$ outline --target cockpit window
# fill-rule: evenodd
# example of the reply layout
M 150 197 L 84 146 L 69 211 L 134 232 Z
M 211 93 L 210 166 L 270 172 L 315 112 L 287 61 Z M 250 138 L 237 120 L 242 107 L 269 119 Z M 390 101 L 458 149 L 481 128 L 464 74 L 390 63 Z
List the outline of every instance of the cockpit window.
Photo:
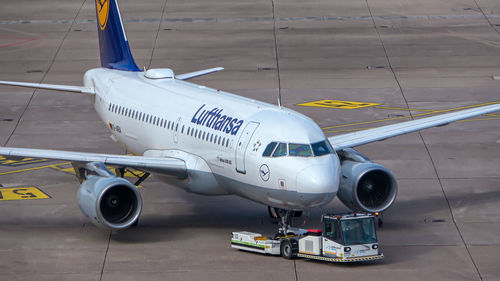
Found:
M 312 156 L 312 153 L 311 148 L 309 144 L 296 144 L 290 143 L 289 146 L 289 155 L 291 156 L 308 157 Z
M 312 148 L 313 151 L 315 156 L 320 156 L 333 153 L 333 150 L 329 143 L 328 143 L 325 141 L 321 141 L 316 143 L 311 144 Z
M 268 157 L 270 156 L 277 144 L 277 142 L 272 142 L 268 144 L 263 153 L 263 156 Z
M 285 143 L 279 143 L 279 144 L 275 150 L 272 156 L 272 157 L 276 157 L 285 156 L 287 155 L 287 144 Z

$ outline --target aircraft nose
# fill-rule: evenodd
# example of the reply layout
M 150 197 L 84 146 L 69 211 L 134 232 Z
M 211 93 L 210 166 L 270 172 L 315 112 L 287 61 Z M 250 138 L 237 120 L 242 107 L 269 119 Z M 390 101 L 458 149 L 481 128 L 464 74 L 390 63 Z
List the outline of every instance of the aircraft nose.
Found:
M 332 164 L 316 164 L 308 167 L 304 169 L 297 174 L 297 191 L 301 193 L 318 194 L 328 195 L 328 197 L 331 197 L 330 200 L 336 195 L 338 189 L 339 183 L 339 179 L 340 173 L 338 167 Z

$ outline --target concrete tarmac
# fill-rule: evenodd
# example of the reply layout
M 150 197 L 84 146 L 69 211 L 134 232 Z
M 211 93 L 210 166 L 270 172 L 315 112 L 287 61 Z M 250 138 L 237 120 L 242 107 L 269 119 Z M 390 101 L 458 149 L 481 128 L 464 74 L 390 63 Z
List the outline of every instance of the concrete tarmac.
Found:
M 365 264 L 329 264 L 304 260 L 291 260 L 237 251 L 230 247 L 230 231 L 245 230 L 273 234 L 278 227 L 268 216 L 264 206 L 233 196 L 207 197 L 190 194 L 151 178 L 143 183 L 144 208 L 138 227 L 116 233 L 97 229 L 84 218 L 76 202 L 77 181 L 64 163 L 55 161 L 39 163 L 0 161 L 0 191 L 10 188 L 36 187 L 52 198 L 33 200 L 0 200 L 0 280 L 388 280 L 500 280 L 500 115 L 491 114 L 473 119 L 361 146 L 360 151 L 393 171 L 399 181 L 399 193 L 395 204 L 384 214 L 385 224 L 379 231 L 380 250 L 386 255 L 385 261 Z M 169 67 L 180 73 L 218 66 L 226 67 L 222 72 L 196 78 L 193 82 L 275 104 L 280 91 L 285 106 L 310 116 L 324 129 L 327 136 L 408 120 L 437 111 L 473 106 L 500 100 L 500 81 L 492 78 L 500 75 L 500 4 L 495 0 L 423 1 L 324 1 L 265 0 L 249 1 L 211 1 L 119 0 L 132 51 L 139 67 Z M 100 66 L 93 0 L 19 0 L 0 3 L 0 80 L 7 80 L 80 85 L 85 70 Z M 0 86 L 0 145 L 123 154 L 125 149 L 110 139 L 104 124 L 98 118 L 87 96 L 74 94 Z M 318 227 L 320 213 L 347 211 L 336 199 L 323 208 L 310 211 L 295 224 Z M 296 104 L 321 100 L 336 100 L 378 104 L 354 109 L 300 106 Z

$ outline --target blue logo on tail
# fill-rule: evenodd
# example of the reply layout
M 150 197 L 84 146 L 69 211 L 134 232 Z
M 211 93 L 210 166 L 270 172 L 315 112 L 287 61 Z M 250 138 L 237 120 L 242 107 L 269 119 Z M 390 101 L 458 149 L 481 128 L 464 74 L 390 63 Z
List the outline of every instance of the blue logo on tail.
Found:
M 140 71 L 133 59 L 123 26 L 120 14 L 116 0 L 96 0 L 96 10 L 99 40 L 101 63 L 101 67 L 127 71 Z

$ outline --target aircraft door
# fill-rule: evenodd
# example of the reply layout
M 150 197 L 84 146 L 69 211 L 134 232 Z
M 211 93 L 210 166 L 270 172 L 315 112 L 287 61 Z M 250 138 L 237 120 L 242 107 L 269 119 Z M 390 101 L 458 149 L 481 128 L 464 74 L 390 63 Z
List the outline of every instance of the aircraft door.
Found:
M 245 164 L 245 153 L 251 138 L 259 124 L 260 123 L 253 122 L 249 122 L 251 123 L 248 123 L 241 135 L 240 138 L 237 143 L 236 150 L 236 170 L 237 172 L 245 174 L 246 173 Z

